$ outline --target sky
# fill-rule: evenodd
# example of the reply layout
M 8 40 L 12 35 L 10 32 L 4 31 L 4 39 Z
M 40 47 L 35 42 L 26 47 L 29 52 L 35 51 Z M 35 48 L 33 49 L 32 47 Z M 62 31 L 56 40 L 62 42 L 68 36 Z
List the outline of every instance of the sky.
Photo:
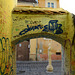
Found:
M 75 0 L 59 0 L 61 2 L 59 2 L 60 4 L 60 8 L 62 8 L 70 12 L 71 13 L 75 14 Z

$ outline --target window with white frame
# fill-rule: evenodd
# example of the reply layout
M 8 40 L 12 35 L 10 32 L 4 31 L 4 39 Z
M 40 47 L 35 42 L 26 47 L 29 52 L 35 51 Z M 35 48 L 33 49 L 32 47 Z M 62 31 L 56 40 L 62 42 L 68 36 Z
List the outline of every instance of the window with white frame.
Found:
M 48 7 L 50 7 L 50 2 L 48 2 Z
M 54 8 L 54 3 L 51 3 L 51 7 Z
M 54 8 L 54 3 L 52 3 L 48 2 L 48 7 L 50 7 Z

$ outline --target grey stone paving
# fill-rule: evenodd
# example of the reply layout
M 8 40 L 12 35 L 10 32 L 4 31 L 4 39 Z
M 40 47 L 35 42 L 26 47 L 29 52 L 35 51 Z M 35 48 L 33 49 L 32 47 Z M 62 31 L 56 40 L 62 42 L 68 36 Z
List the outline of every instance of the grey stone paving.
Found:
M 46 66 L 47 68 L 48 62 L 46 61 L 42 61 L 44 62 L 39 61 L 35 62 L 37 61 L 25 61 L 21 62 L 23 61 L 18 61 L 17 64 L 17 75 L 63 75 L 63 73 L 61 69 L 61 61 L 52 61 L 52 64 L 54 69 L 52 73 L 46 71 Z

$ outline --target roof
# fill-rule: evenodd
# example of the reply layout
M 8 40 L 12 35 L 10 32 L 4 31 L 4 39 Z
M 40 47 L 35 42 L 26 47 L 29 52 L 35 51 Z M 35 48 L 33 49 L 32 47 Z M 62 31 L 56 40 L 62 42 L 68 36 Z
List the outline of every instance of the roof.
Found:
M 18 0 L 18 2 L 26 2 L 37 3 L 35 0 Z
M 18 6 L 13 9 L 13 13 L 20 13 L 33 14 L 67 14 L 69 12 L 61 8 L 43 8 L 31 7 Z

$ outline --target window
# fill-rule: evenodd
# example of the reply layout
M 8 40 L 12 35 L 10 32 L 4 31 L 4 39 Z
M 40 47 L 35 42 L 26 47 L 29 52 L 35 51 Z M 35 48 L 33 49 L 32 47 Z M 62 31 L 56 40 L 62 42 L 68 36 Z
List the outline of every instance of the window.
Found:
M 56 55 L 61 55 L 61 52 L 56 52 Z
M 19 48 L 20 47 L 23 45 L 19 44 Z
M 48 2 L 48 7 L 50 7 L 50 2 Z
M 54 3 L 51 3 L 51 7 L 54 8 Z

